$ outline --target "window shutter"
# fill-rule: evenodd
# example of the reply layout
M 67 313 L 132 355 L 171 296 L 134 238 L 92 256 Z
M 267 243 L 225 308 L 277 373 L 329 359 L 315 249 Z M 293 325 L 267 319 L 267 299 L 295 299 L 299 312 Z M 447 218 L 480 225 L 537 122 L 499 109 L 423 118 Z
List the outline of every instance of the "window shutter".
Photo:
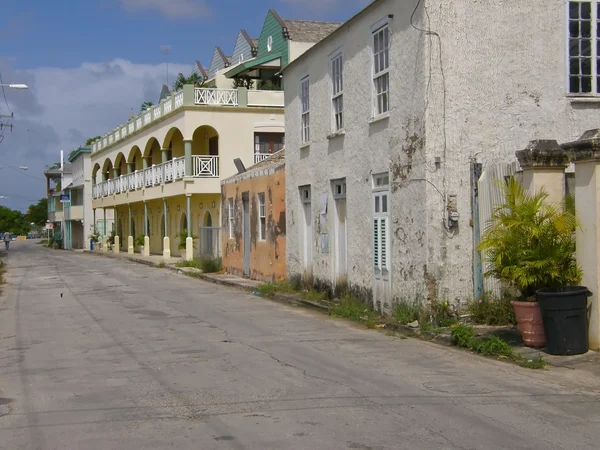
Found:
M 383 269 L 387 269 L 387 219 L 380 219 L 380 240 L 381 268 Z
M 373 222 L 373 267 L 378 270 L 379 267 L 379 219 L 374 219 Z

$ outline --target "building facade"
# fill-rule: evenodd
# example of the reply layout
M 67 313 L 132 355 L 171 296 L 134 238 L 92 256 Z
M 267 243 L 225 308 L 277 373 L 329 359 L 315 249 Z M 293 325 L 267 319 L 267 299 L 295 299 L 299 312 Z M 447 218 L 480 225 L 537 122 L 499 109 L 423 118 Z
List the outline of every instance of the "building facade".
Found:
M 347 286 L 361 297 L 371 299 L 379 309 L 389 311 L 394 301 L 419 299 L 461 301 L 480 293 L 482 282 L 476 247 L 479 234 L 474 207 L 479 173 L 497 164 L 515 162 L 515 151 L 525 147 L 530 140 L 548 137 L 565 141 L 574 139 L 600 121 L 600 85 L 597 77 L 595 56 L 598 1 L 589 1 L 469 2 L 443 2 L 439 0 L 376 0 L 318 44 L 313 46 L 284 69 L 286 124 L 287 241 L 287 275 L 313 278 L 332 287 Z M 535 22 L 521 20 L 526 16 Z
M 217 227 L 221 220 L 220 180 L 236 173 L 234 160 L 238 158 L 248 166 L 254 163 L 254 140 L 263 133 L 283 135 L 283 92 L 273 91 L 265 92 L 226 88 L 202 88 L 186 85 L 181 91 L 173 93 L 158 104 L 134 117 L 92 144 L 93 207 L 96 218 L 103 217 L 107 210 L 114 210 L 116 233 L 119 238 L 118 250 L 132 252 L 138 249 L 146 254 L 181 255 L 189 259 L 199 252 L 199 243 L 206 241 L 206 237 L 198 234 L 203 230 Z
M 285 151 L 282 150 L 244 171 L 221 182 L 222 216 L 221 230 L 222 228 L 223 268 L 229 273 L 264 281 L 273 281 L 286 279 L 286 257 L 285 168 Z

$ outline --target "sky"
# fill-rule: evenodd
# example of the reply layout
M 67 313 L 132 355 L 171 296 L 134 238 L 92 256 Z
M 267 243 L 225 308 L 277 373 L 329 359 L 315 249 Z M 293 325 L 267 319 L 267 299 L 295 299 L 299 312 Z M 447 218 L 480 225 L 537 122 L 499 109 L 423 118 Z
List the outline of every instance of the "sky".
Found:
M 14 114 L 12 131 L 5 129 L 0 131 L 0 205 L 26 211 L 28 206 L 46 195 L 44 168 L 60 160 L 60 149 L 67 154 L 91 137 L 104 134 L 126 121 L 132 108 L 137 111 L 145 100 L 157 102 L 161 86 L 167 81 L 166 57 L 160 47 L 169 44 L 168 67 L 170 85 L 180 71 L 188 76 L 196 59 L 207 68 L 215 46 L 220 46 L 228 55 L 232 52 L 238 32 L 242 27 L 253 37 L 259 36 L 268 9 L 275 9 L 283 19 L 345 21 L 361 9 L 369 0 L 203 0 L 3 0 L 0 11 L 0 75 L 3 83 L 23 83 L 29 85 L 29 90 L 0 89 L 0 115 Z M 28 171 L 6 166 L 28 166 Z

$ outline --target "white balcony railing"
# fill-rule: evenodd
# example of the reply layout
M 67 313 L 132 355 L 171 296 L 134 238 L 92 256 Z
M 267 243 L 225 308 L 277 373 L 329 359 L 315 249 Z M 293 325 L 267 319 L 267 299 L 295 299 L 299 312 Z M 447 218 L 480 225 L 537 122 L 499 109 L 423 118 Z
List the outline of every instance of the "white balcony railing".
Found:
M 238 106 L 238 91 L 234 89 L 195 88 L 195 105 L 222 105 Z
M 185 157 L 181 157 L 141 170 L 102 182 L 98 183 L 93 186 L 93 198 L 97 198 L 109 196 L 154 186 L 183 179 L 185 175 Z M 200 178 L 219 177 L 219 156 L 192 156 L 193 177 Z
M 272 153 L 255 153 L 254 156 L 254 163 L 256 164 L 272 156 Z
M 193 177 L 219 177 L 219 156 L 192 156 Z

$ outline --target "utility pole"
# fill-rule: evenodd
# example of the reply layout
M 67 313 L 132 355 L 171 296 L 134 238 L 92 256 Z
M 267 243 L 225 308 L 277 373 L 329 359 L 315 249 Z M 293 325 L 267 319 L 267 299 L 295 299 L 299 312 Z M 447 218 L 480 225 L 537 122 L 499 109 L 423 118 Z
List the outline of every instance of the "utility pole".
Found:
M 161 54 L 162 52 L 165 56 L 166 68 L 166 83 L 169 88 L 169 79 L 168 60 L 169 56 L 172 52 L 172 47 L 169 45 L 161 45 L 160 48 Z

